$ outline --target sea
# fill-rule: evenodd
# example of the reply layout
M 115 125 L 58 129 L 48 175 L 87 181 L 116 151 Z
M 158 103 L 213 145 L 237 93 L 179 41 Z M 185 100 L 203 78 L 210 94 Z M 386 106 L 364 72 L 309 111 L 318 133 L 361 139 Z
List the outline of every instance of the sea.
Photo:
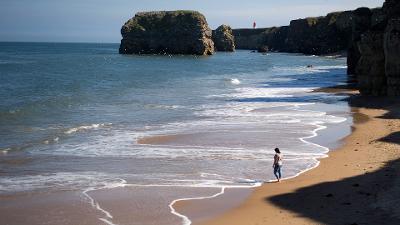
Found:
M 81 224 L 188 225 L 193 222 L 189 216 L 182 213 L 175 207 L 176 203 L 194 199 L 207 199 L 217 197 L 232 189 L 252 189 L 275 179 L 272 170 L 274 148 L 280 148 L 284 161 L 282 172 L 286 180 L 318 166 L 320 159 L 326 157 L 329 151 L 339 146 L 342 139 L 351 132 L 352 116 L 345 95 L 318 91 L 320 88 L 346 84 L 346 58 L 330 56 L 325 57 L 282 53 L 256 53 L 246 50 L 238 50 L 232 53 L 218 52 L 211 56 L 156 55 L 118 55 L 119 44 L 71 43 L 10 43 L 0 43 L 0 216 L 9 224 Z

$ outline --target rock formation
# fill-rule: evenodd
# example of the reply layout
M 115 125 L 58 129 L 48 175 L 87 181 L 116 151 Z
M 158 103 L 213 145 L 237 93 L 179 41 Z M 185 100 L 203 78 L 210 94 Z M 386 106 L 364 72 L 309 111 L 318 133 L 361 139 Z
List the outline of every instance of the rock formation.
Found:
M 216 51 L 229 51 L 231 52 L 235 51 L 235 43 L 234 38 L 231 27 L 227 25 L 222 25 L 217 28 L 217 29 L 213 31 L 212 39 L 213 39 Z
M 383 33 L 379 32 L 369 31 L 362 35 L 360 40 L 357 44 L 360 57 L 355 68 L 355 73 L 357 76 L 358 86 L 361 93 L 365 95 L 385 95 L 386 93 L 385 61 L 385 57 L 383 49 Z
M 267 53 L 269 50 L 268 46 L 262 45 L 264 46 L 259 46 L 259 48 L 257 50 L 258 52 L 263 53 Z
M 295 20 L 291 21 L 290 25 L 285 27 L 278 27 L 254 29 L 234 29 L 236 49 L 249 49 L 254 50 L 264 48 L 266 45 L 271 51 L 275 51 L 321 55 L 347 51 L 348 74 L 356 76 L 360 91 L 364 95 L 373 95 L 378 96 L 387 95 L 400 96 L 400 0 L 386 0 L 382 8 L 369 9 L 364 7 L 351 11 L 339 12 L 331 13 L 323 17 L 315 17 Z
M 214 53 L 214 43 L 211 38 L 215 41 L 216 48 L 220 51 L 234 51 L 235 47 L 239 49 L 247 49 L 264 51 L 275 51 L 321 55 L 347 51 L 348 74 L 355 75 L 359 86 L 360 92 L 365 95 L 387 95 L 400 96 L 400 0 L 386 0 L 382 8 L 369 9 L 365 8 L 360 8 L 353 11 L 335 12 L 322 17 L 313 17 L 291 21 L 290 26 L 253 29 L 232 29 L 224 24 L 212 33 L 203 15 L 194 11 L 180 11 L 137 13 L 134 18 L 126 22 L 121 31 L 123 37 L 120 48 L 120 54 L 186 54 L 209 55 Z
M 261 28 L 259 29 L 233 29 L 233 34 L 235 38 L 235 43 L 236 49 L 242 49 L 257 50 L 260 45 L 264 44 L 264 38 L 265 40 L 264 32 L 268 30 L 268 28 Z
M 343 50 L 347 48 L 348 42 L 348 37 L 341 32 L 338 28 L 337 23 L 337 18 L 341 15 L 341 11 L 336 13 L 331 13 L 324 17 L 308 18 L 291 21 L 289 28 L 288 35 L 286 41 L 286 51 L 291 52 L 310 54 L 320 55 L 321 54 L 328 54 L 338 52 Z
M 384 40 L 385 64 L 385 74 L 387 78 L 387 94 L 391 96 L 400 96 L 400 1 L 396 0 L 386 0 L 383 7 L 384 14 L 386 15 L 386 27 L 384 31 Z
M 157 12 L 147 12 L 137 13 L 133 18 L 129 20 L 122 26 L 121 33 L 123 38 L 121 41 L 119 52 L 122 54 L 183 54 L 210 55 L 214 53 L 214 44 L 211 38 L 212 32 L 207 23 L 206 19 L 201 13 L 194 11 L 159 11 Z
M 369 20 L 364 22 L 364 28 L 359 30 L 353 27 L 353 29 L 358 32 L 352 36 L 359 35 L 359 39 L 352 38 L 352 46 L 357 46 L 357 50 L 349 49 L 349 53 L 358 51 L 359 57 L 348 61 L 350 66 L 354 68 L 354 60 L 357 60 L 354 73 L 357 77 L 360 92 L 364 95 L 383 96 L 381 95 L 400 96 L 400 2 L 396 0 L 386 0 L 382 9 L 375 9 L 370 13 Z
M 351 24 L 349 21 L 351 17 L 351 11 L 347 11 L 345 12 L 341 12 L 331 13 L 324 17 L 312 17 L 304 19 L 292 20 L 289 26 L 254 29 L 234 29 L 233 33 L 234 33 L 236 41 L 236 47 L 239 49 L 257 49 L 261 46 L 268 46 L 271 51 L 275 51 L 310 54 L 315 54 L 317 55 L 335 53 L 341 51 L 346 50 L 349 43 L 350 42 L 349 37 L 351 33 Z
M 385 63 L 385 70 L 387 81 L 387 94 L 391 96 L 400 96 L 400 19 L 398 18 L 389 20 L 384 36 L 384 41 Z
M 350 37 L 351 41 L 348 48 L 348 55 L 347 60 L 348 70 L 348 74 L 355 74 L 357 64 L 361 56 L 360 53 L 357 43 L 361 40 L 361 34 L 363 33 L 369 28 L 371 20 L 371 13 L 370 9 L 366 8 L 361 8 L 354 10 L 352 13 L 352 17 L 350 18 L 351 28 L 351 32 Z
M 273 27 L 265 30 L 262 34 L 263 44 L 262 42 L 261 46 L 268 46 L 269 51 L 281 51 L 285 49 L 286 49 L 286 39 L 288 35 L 289 28 L 288 26 L 285 26 L 281 27 Z

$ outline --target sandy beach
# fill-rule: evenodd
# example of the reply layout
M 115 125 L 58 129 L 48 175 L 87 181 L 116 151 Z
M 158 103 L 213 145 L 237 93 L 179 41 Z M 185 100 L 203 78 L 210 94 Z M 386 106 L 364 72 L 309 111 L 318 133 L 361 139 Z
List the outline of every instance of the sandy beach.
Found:
M 398 100 L 383 98 L 361 97 L 353 91 L 349 93 L 346 89 L 338 88 L 322 91 L 344 91 L 350 94 L 349 100 L 354 116 L 354 124 L 352 134 L 345 138 L 343 145 L 329 153 L 329 157 L 321 160 L 320 166 L 295 178 L 278 183 L 268 183 L 256 189 L 242 204 L 215 218 L 204 221 L 194 221 L 199 225 L 215 225 L 228 224 L 232 225 L 295 224 L 400 224 L 400 179 L 398 175 L 400 171 L 400 119 L 400 105 Z

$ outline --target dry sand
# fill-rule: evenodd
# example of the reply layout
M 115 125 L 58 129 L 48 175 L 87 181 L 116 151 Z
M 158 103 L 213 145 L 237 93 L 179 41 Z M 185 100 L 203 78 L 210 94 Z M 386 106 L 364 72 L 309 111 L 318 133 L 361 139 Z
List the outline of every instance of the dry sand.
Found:
M 208 221 L 195 222 L 195 224 L 208 225 L 222 225 L 305 224 L 339 224 L 343 225 L 380 224 L 400 224 L 400 107 L 399 100 L 384 98 L 373 98 L 359 97 L 353 93 L 349 100 L 354 113 L 354 128 L 352 134 L 345 138 L 343 147 L 329 153 L 329 158 L 322 159 L 320 166 L 295 178 L 278 183 L 266 184 L 254 191 L 242 204 L 231 210 Z

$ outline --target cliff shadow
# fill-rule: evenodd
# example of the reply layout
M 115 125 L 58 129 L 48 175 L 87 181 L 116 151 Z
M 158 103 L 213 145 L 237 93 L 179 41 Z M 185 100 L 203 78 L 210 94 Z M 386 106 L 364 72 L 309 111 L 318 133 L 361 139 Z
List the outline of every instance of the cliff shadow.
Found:
M 394 132 L 387 136 L 380 139 L 378 139 L 378 141 L 390 143 L 396 144 L 400 145 L 400 131 L 396 131 L 398 132 Z M 400 149 L 400 147 L 398 148 Z M 400 152 L 400 150 L 398 151 Z
M 372 109 L 380 109 L 387 110 L 387 112 L 383 115 L 378 117 L 378 118 L 387 119 L 399 119 L 400 117 L 400 99 L 395 97 L 377 97 L 369 96 L 353 95 L 348 98 L 348 102 L 351 107 L 356 107 Z
M 398 176 L 400 169 L 400 160 L 396 160 L 388 163 L 381 169 L 375 172 L 370 173 L 366 172 L 362 175 L 345 179 L 339 181 L 323 183 L 299 189 L 296 192 L 265 198 L 265 200 L 285 209 L 292 211 L 298 214 L 302 217 L 306 217 L 313 220 L 317 223 L 333 225 L 350 225 L 373 224 L 387 225 L 400 224 L 400 217 L 394 217 L 392 210 L 399 211 L 398 207 L 394 208 L 394 205 L 377 202 L 377 196 L 383 192 L 394 193 L 390 198 L 395 198 L 398 203 L 400 203 L 400 191 L 399 180 Z

